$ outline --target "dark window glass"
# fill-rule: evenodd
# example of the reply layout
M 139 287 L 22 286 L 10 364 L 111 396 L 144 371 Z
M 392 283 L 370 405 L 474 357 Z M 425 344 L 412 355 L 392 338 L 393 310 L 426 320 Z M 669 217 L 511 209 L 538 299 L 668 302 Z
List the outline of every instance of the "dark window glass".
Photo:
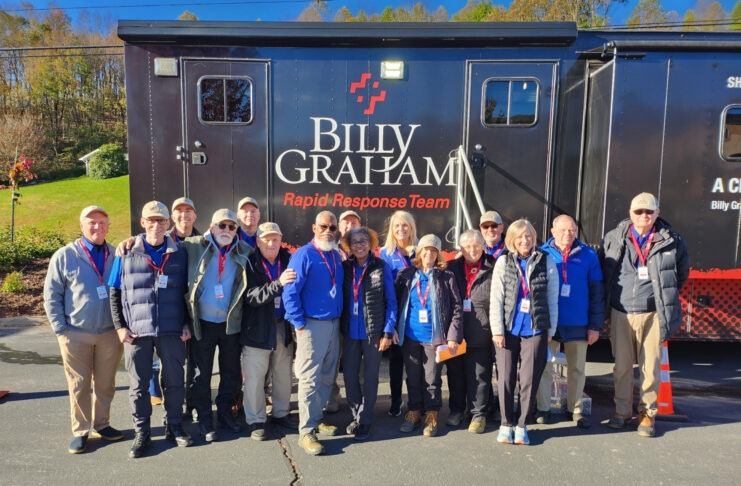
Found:
M 488 126 L 497 125 L 532 125 L 536 122 L 537 104 L 539 90 L 538 81 L 534 80 L 492 80 L 487 82 L 485 88 L 483 112 L 484 110 L 484 124 Z
M 226 81 L 227 91 L 227 122 L 247 123 L 251 121 L 251 84 L 249 80 L 243 79 L 229 79 Z
M 741 107 L 735 107 L 727 110 L 725 116 L 722 149 L 722 153 L 725 158 L 731 160 L 741 160 Z
M 202 79 L 200 84 L 201 100 L 201 120 L 208 122 L 224 122 L 224 79 Z
M 510 110 L 509 123 L 513 125 L 530 125 L 535 123 L 535 119 L 537 100 L 537 83 L 531 80 L 519 81 L 512 81 L 511 87 Z
M 484 120 L 486 125 L 494 125 L 507 124 L 508 103 L 509 93 L 509 81 L 491 81 L 487 83 L 485 93 L 485 103 L 484 107 L 485 111 Z

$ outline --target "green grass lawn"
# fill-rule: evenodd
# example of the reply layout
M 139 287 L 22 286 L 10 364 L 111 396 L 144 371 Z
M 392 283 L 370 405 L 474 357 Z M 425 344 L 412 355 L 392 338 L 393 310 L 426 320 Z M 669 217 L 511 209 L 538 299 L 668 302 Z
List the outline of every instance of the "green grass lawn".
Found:
M 92 180 L 85 176 L 76 178 L 22 187 L 21 191 L 20 205 L 15 205 L 15 227 L 30 225 L 40 229 L 59 228 L 71 238 L 79 236 L 79 215 L 82 208 L 91 205 L 101 206 L 109 213 L 111 221 L 109 234 L 107 240 L 113 244 L 130 235 L 129 190 L 129 175 L 98 181 Z M 2 190 L 0 194 L 0 227 L 9 226 L 11 213 L 10 202 L 11 196 L 9 190 Z

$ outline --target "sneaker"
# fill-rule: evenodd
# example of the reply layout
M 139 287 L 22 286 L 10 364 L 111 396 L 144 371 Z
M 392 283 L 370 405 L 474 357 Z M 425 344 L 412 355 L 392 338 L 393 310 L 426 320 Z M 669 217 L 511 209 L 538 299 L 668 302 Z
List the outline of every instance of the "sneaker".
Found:
M 354 434 L 354 440 L 361 442 L 368 440 L 370 434 L 371 424 L 359 424 Z
M 319 442 L 316 436 L 313 432 L 302 435 L 299 441 L 299 445 L 303 448 L 306 453 L 313 456 L 319 455 L 323 453 L 324 449 L 323 445 Z
M 271 423 L 275 424 L 290 430 L 298 430 L 298 422 L 291 419 L 289 415 L 282 417 L 271 417 Z
M 414 411 L 409 410 L 406 415 L 404 421 L 400 427 L 400 431 L 406 433 L 412 432 L 414 430 L 418 427 L 421 421 L 421 411 L 418 410 Z
M 577 427 L 583 429 L 587 429 L 591 427 L 591 422 L 585 417 L 580 413 L 576 412 L 578 413 L 573 413 L 572 417 Z
M 477 416 L 472 419 L 470 425 L 469 423 L 468 431 L 472 433 L 479 434 L 483 433 L 485 429 L 486 425 L 486 418 L 483 416 Z
M 356 432 L 360 424 L 357 421 L 353 420 L 347 425 L 346 429 L 346 433 L 349 435 L 354 435 Z
M 250 425 L 250 438 L 257 441 L 263 441 L 267 439 L 266 424 L 261 422 Z
M 638 435 L 644 437 L 655 437 L 655 425 L 654 418 L 649 416 L 644 410 L 639 413 L 639 421 L 638 425 L 637 430 Z
M 130 459 L 131 458 L 137 458 L 141 457 L 146 450 L 151 444 L 151 436 L 150 431 L 137 431 L 128 455 Z
M 606 423 L 607 427 L 614 429 L 621 429 L 625 428 L 628 424 L 630 417 L 624 417 L 616 414 L 612 417 L 611 417 L 607 424 Z
M 514 432 L 514 444 L 521 445 L 529 445 L 530 443 L 526 427 L 522 427 L 516 426 Z
M 75 436 L 70 443 L 68 450 L 69 454 L 79 454 L 85 452 L 87 446 L 87 442 L 88 436 L 84 435 L 82 436 Z
M 235 420 L 230 410 L 225 412 L 217 412 L 217 420 L 220 427 L 225 428 L 229 430 L 234 433 L 238 433 L 241 431 L 241 427 Z
M 535 415 L 535 422 L 538 424 L 548 424 L 550 421 L 550 411 L 544 411 L 538 410 Z
M 192 445 L 193 441 L 190 435 L 185 432 L 181 424 L 175 424 L 171 425 L 167 425 L 165 428 L 165 438 L 176 443 L 178 447 L 188 447 Z
M 459 427 L 463 419 L 463 414 L 461 413 L 455 412 L 457 413 L 451 413 L 448 418 L 446 423 L 448 426 L 455 427 Z
M 204 436 L 204 440 L 207 442 L 214 442 L 218 440 L 218 434 L 214 429 L 212 424 L 202 420 L 199 424 L 199 429 L 200 433 Z
M 392 401 L 391 407 L 389 408 L 388 412 L 387 412 L 389 416 L 397 417 L 401 415 L 401 409 L 402 403 L 400 402 L 401 401 L 397 402 Z
M 328 424 L 325 422 L 320 422 L 317 426 L 317 430 L 319 434 L 330 436 L 334 436 L 338 434 L 338 429 L 335 425 Z
M 514 443 L 513 428 L 510 426 L 500 426 L 497 438 L 498 443 L 506 444 L 510 444 Z
M 427 411 L 425 418 L 425 422 L 426 426 L 423 430 L 423 436 L 433 437 L 437 435 L 438 429 L 438 411 Z
M 120 440 L 124 438 L 123 434 L 118 430 L 110 426 L 108 426 L 100 430 L 93 430 L 90 435 L 94 438 L 102 438 L 109 441 L 115 441 Z

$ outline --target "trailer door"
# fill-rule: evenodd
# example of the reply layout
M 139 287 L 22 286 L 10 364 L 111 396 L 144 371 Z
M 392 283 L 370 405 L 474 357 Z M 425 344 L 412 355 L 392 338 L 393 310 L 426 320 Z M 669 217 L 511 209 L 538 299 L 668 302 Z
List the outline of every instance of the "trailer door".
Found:
M 209 218 L 213 211 L 223 207 L 234 209 L 240 198 L 248 195 L 256 198 L 265 214 L 268 200 L 267 167 L 268 162 L 267 123 L 268 62 L 264 61 L 183 59 L 184 82 L 183 91 L 183 134 L 185 153 L 185 177 L 188 196 L 193 199 L 202 218 Z
M 558 64 L 554 61 L 475 61 L 468 64 L 468 99 L 467 128 L 464 136 L 467 153 L 472 154 L 478 144 L 484 147 L 488 162 L 485 168 L 476 175 L 486 210 L 495 209 L 504 217 L 505 224 L 525 216 L 534 224 L 540 239 L 546 239 L 548 220 L 549 181 L 551 169 L 552 137 Z

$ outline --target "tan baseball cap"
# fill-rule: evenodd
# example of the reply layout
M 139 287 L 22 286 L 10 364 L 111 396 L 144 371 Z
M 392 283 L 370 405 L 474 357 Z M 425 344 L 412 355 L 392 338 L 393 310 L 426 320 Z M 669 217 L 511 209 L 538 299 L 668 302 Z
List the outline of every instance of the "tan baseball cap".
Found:
M 174 212 L 177 207 L 182 205 L 186 205 L 190 207 L 194 212 L 196 209 L 193 202 L 190 198 L 184 197 L 180 197 L 173 202 L 171 207 L 173 212 Z
M 250 204 L 254 205 L 259 211 L 259 205 L 256 200 L 256 199 L 253 198 L 248 196 L 241 199 L 238 204 L 237 209 L 241 209 L 245 204 Z
M 222 208 L 214 212 L 211 220 L 211 224 L 217 224 L 223 221 L 227 220 L 233 222 L 238 225 L 239 223 L 237 218 L 234 212 L 226 208 Z
M 107 217 L 109 217 L 108 213 L 107 213 L 102 207 L 93 205 L 91 206 L 86 207 L 81 211 L 80 216 L 80 223 L 92 213 L 95 212 L 99 212 L 103 214 Z
M 480 218 L 480 225 L 481 225 L 487 222 L 492 222 L 498 224 L 502 224 L 503 222 L 500 214 L 497 211 L 491 210 L 485 212 Z
M 630 207 L 630 211 L 634 211 L 640 209 L 645 209 L 655 211 L 658 209 L 658 202 L 654 196 L 649 193 L 645 192 L 639 194 L 632 199 Z
M 157 217 L 167 219 L 171 218 L 167 208 L 162 202 L 156 201 L 151 201 L 145 204 L 142 209 L 141 217 L 146 219 L 147 218 Z
M 282 236 L 282 233 L 278 224 L 273 222 L 264 222 L 258 226 L 257 233 L 258 237 L 266 236 L 272 234 L 276 234 Z
M 361 219 L 358 213 L 352 210 L 347 210 L 342 213 L 339 218 L 338 221 L 342 221 L 343 220 L 347 217 L 349 216 L 353 216 L 361 220 Z
M 441 251 L 441 240 L 436 236 L 432 234 L 428 234 L 421 237 L 417 245 L 417 253 L 424 248 L 430 247 L 434 247 L 439 251 Z

